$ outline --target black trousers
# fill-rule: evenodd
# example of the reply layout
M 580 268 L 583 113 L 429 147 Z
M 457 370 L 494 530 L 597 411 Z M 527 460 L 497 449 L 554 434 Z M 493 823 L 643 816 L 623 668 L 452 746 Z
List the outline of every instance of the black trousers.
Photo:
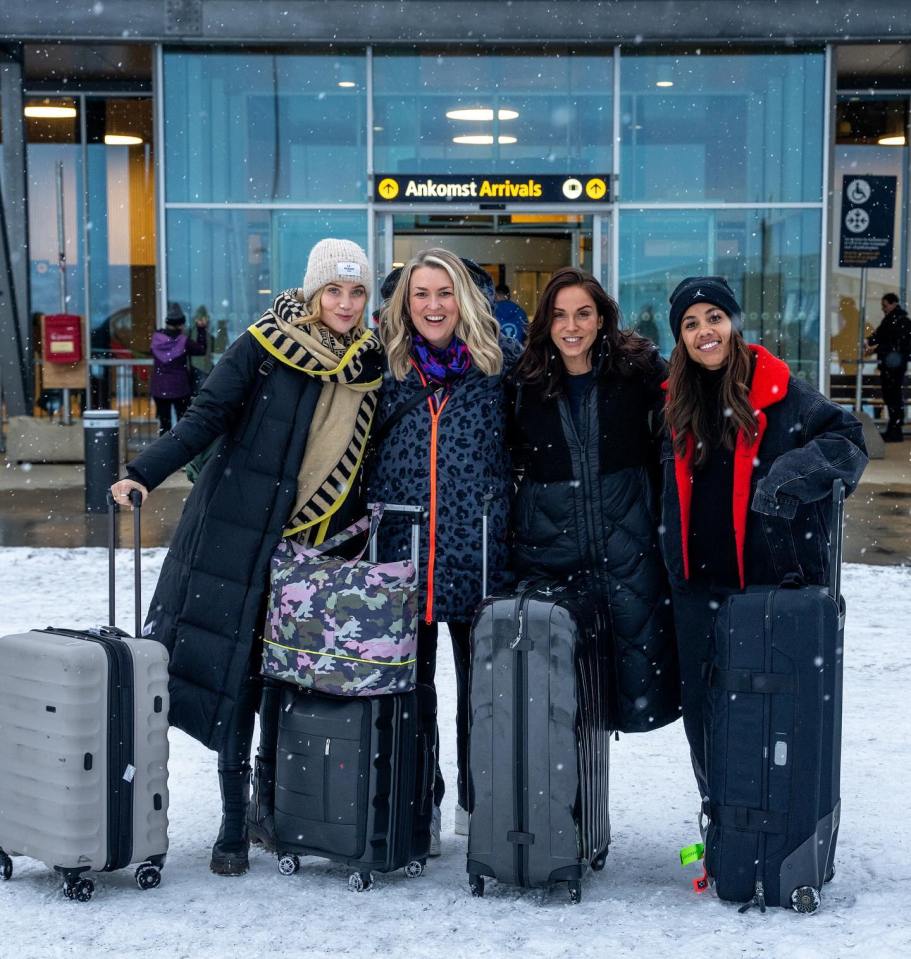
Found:
M 179 398 L 170 399 L 154 397 L 156 412 L 159 422 L 159 435 L 163 435 L 171 429 L 172 423 L 172 407 L 176 412 L 176 417 L 178 421 L 186 412 L 192 400 L 192 396 L 188 396 Z
M 447 623 L 451 635 L 457 690 L 456 730 L 457 734 L 458 804 L 466 809 L 470 809 L 470 788 L 468 768 L 469 720 L 470 624 L 462 622 Z M 435 688 L 435 678 L 438 632 L 438 622 L 427 623 L 422 621 L 418 629 L 418 650 L 417 681 Z M 434 785 L 434 805 L 440 806 L 445 792 L 445 784 L 437 761 Z M 437 754 L 439 757 L 439 735 L 437 731 Z
M 682 714 L 685 733 L 689 744 L 694 773 L 701 798 L 709 796 L 706 775 L 705 713 L 708 697 L 708 688 L 705 677 L 705 666 L 712 656 L 714 627 L 716 612 L 734 590 L 707 587 L 672 591 L 672 599 L 680 669 Z
M 250 757 L 255 717 L 262 693 L 262 684 L 259 676 L 251 676 L 244 683 L 226 728 L 224 742 L 218 753 L 218 769 L 222 772 L 248 772 L 250 767 Z
M 888 413 L 888 424 L 887 429 L 890 434 L 901 435 L 904 418 L 904 410 L 903 389 L 906 367 L 900 366 L 893 368 L 882 366 L 880 372 L 882 397 Z

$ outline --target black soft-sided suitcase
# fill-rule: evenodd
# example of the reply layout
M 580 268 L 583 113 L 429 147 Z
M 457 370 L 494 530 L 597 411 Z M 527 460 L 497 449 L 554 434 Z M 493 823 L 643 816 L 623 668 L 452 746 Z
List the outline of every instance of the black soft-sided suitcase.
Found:
M 435 697 L 432 690 L 419 684 L 412 692 L 371 697 L 335 697 L 289 687 L 283 693 L 279 724 L 276 770 L 275 831 L 279 871 L 288 876 L 299 870 L 299 855 L 313 855 L 346 864 L 354 869 L 349 878 L 349 889 L 362 892 L 373 884 L 373 871 L 385 873 L 402 868 L 410 879 L 421 875 L 429 850 L 435 756 Z
M 87 902 L 95 889 L 89 871 L 113 871 L 137 863 L 135 878 L 140 890 L 157 888 L 168 848 L 168 655 L 161 643 L 138 637 L 141 623 L 139 501 L 134 516 L 136 639 L 114 626 L 114 510 L 110 505 L 109 594 L 109 625 L 90 629 L 45 628 L 1 637 L 0 645 L 0 877 L 11 879 L 14 856 L 24 855 L 44 862 L 61 874 L 66 897 Z
M 604 866 L 610 840 L 608 781 L 610 731 L 608 716 L 609 653 L 600 616 L 593 603 L 575 588 L 548 582 L 530 583 L 512 598 L 486 598 L 478 611 L 472 630 L 470 769 L 473 797 L 470 821 L 467 870 L 473 895 L 484 894 L 484 876 L 527 888 L 566 881 L 573 902 L 581 899 L 581 882 L 589 867 L 598 871 Z
M 719 611 L 715 628 L 715 649 L 708 676 L 710 690 L 706 732 L 710 822 L 706 839 L 706 868 L 720 898 L 749 905 L 790 907 L 805 914 L 818 909 L 822 884 L 832 878 L 840 811 L 840 776 L 843 646 L 845 607 L 840 591 L 843 486 L 838 482 L 835 489 L 830 549 L 831 578 L 829 587 L 786 585 L 773 588 L 753 588 L 731 597 Z

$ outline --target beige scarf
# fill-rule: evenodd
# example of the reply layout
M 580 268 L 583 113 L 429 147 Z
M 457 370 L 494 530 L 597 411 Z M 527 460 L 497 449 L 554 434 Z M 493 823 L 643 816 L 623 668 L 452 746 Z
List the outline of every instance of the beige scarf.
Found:
M 284 533 L 317 545 L 324 539 L 332 516 L 342 505 L 353 487 L 362 461 L 382 379 L 381 348 L 376 336 L 360 327 L 340 337 L 308 315 L 297 290 L 289 290 L 278 295 L 271 309 L 249 328 L 252 335 L 278 360 L 322 381 L 321 393 L 311 421 L 304 455 L 298 476 L 298 494 Z

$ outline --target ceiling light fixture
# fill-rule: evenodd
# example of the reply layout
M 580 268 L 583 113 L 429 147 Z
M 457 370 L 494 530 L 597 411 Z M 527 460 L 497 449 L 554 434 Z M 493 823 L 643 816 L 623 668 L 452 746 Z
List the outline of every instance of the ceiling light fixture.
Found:
M 464 135 L 453 137 L 453 142 L 462 145 L 492 145 L 494 141 L 493 135 Z M 502 135 L 498 137 L 498 143 L 502 145 L 514 144 L 518 141 L 516 137 Z
M 41 105 L 29 105 L 24 107 L 24 116 L 31 118 L 75 118 L 77 114 L 77 108 L 70 106 L 43 104 Z
M 879 138 L 877 141 L 878 145 L 887 146 L 904 146 L 906 143 L 906 139 L 904 135 L 888 135 Z
M 494 120 L 494 111 L 489 108 L 461 108 L 447 111 L 446 117 L 453 120 L 486 122 Z M 497 115 L 497 119 L 501 121 L 516 119 L 519 115 L 518 111 L 511 109 L 503 108 L 498 110 Z
M 674 82 L 669 80 L 661 80 L 656 82 L 656 86 L 660 88 L 669 88 L 674 86 Z
M 341 81 L 338 81 L 337 85 L 341 88 L 352 88 L 356 87 L 356 82 L 349 80 L 345 80 Z
M 125 146 L 138 145 L 143 143 L 143 139 L 137 135 L 119 134 L 105 134 L 104 139 L 105 144 L 113 146 L 116 145 Z

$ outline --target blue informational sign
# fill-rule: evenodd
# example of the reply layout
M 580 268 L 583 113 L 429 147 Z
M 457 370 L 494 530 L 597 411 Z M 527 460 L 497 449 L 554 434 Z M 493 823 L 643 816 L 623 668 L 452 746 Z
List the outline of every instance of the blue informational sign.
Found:
M 891 268 L 893 263 L 896 186 L 897 177 L 893 176 L 865 175 L 845 175 L 843 180 L 839 267 L 877 268 Z

